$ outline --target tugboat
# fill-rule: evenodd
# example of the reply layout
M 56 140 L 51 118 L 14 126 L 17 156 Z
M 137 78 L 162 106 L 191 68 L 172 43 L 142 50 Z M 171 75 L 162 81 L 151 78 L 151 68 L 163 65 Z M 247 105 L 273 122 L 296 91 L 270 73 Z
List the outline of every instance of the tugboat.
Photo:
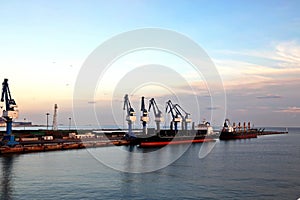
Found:
M 222 140 L 227 140 L 240 139 L 257 138 L 257 137 L 259 130 L 257 129 L 251 128 L 250 123 L 251 122 L 248 122 L 248 126 L 246 126 L 246 122 L 245 121 L 242 128 L 241 123 L 238 123 L 238 127 L 234 122 L 231 126 L 229 119 L 225 119 L 224 125 L 221 132 L 219 139 Z

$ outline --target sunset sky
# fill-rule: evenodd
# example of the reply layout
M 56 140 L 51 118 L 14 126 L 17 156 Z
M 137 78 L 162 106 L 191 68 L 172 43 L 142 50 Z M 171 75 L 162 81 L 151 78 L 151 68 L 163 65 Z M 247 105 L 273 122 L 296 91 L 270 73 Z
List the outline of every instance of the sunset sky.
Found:
M 53 106 L 56 102 L 59 107 L 59 124 L 68 124 L 68 118 L 72 117 L 73 93 L 76 79 L 84 62 L 93 51 L 104 42 L 114 36 L 135 29 L 152 27 L 173 30 L 188 37 L 200 45 L 208 55 L 216 66 L 224 85 L 226 97 L 226 116 L 234 121 L 250 121 L 258 126 L 300 126 L 300 10 L 300 1 L 269 0 L 261 1 L 210 1 L 206 0 L 176 1 L 146 0 L 118 1 L 37 1 L 8 1 L 0 0 L 0 81 L 8 77 L 12 95 L 19 107 L 20 113 L 19 122 L 25 118 L 35 124 L 45 124 L 46 112 L 53 113 Z M 198 83 L 184 66 L 184 62 L 172 56 L 150 52 L 146 55 L 134 54 L 115 63 L 114 70 L 119 73 L 128 68 L 133 62 L 137 65 L 149 64 L 152 59 L 156 59 L 154 63 L 171 65 L 193 83 Z M 187 100 L 181 104 L 195 116 L 199 117 L 193 121 L 200 121 L 212 109 L 219 109 L 218 104 L 213 107 L 206 102 L 200 102 L 203 113 L 193 113 L 192 107 Z M 152 86 L 147 92 L 159 96 L 158 100 L 163 105 L 171 93 Z M 87 107 L 96 104 L 101 113 L 107 108 L 105 101 L 96 95 L 95 99 L 86 101 Z M 131 97 L 139 117 L 139 98 L 143 92 L 139 90 Z M 83 110 L 81 124 L 94 124 L 93 120 L 86 118 Z M 113 84 L 104 89 L 108 95 L 113 92 L 114 88 Z M 122 116 L 122 100 L 123 96 L 119 96 L 120 112 L 117 117 Z M 185 92 L 177 93 L 184 98 Z M 152 90 L 157 88 L 157 94 Z M 110 124 L 109 120 L 104 124 Z M 168 60 L 167 64 L 162 62 Z M 133 91 L 123 91 L 127 93 Z

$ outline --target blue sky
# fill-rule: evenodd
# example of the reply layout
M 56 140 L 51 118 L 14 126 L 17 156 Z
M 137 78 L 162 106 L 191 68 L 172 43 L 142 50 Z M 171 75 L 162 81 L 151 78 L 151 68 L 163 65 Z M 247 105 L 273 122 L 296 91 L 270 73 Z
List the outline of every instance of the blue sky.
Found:
M 90 53 L 103 42 L 115 35 L 138 28 L 154 27 L 174 30 L 189 37 L 201 46 L 215 63 L 223 80 L 227 96 L 227 116 L 235 120 L 249 120 L 258 125 L 289 126 L 299 126 L 300 118 L 300 95 L 296 92 L 300 85 L 300 26 L 299 1 L 208 1 L 201 0 L 192 1 L 135 1 L 0 1 L 0 59 L 1 73 L 0 78 L 9 78 L 13 95 L 20 107 L 20 119 L 26 118 L 36 123 L 44 123 L 44 113 L 51 111 L 54 103 L 58 103 L 60 111 L 59 117 L 62 124 L 68 124 L 68 118 L 72 113 L 72 97 L 74 84 L 81 66 Z

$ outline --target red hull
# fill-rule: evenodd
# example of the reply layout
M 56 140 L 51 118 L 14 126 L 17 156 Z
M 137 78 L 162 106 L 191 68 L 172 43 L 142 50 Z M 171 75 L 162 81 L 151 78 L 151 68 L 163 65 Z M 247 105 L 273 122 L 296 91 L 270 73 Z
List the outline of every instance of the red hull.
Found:
M 141 142 L 139 146 L 142 147 L 160 147 L 168 145 L 184 144 L 193 143 L 198 143 L 211 142 L 215 141 L 215 139 L 209 138 L 207 139 L 202 139 L 186 140 L 169 141 L 151 141 L 153 142 L 149 141 Z

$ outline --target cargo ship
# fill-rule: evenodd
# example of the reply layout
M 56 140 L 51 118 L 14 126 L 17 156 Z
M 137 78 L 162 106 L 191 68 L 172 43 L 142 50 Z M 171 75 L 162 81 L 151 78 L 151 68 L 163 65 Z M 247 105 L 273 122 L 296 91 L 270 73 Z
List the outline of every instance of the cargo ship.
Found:
M 227 140 L 242 139 L 257 138 L 258 133 L 259 135 L 260 130 L 253 128 L 252 129 L 249 121 L 247 127 L 245 121 L 242 127 L 241 124 L 242 123 L 238 123 L 237 127 L 235 123 L 234 122 L 231 126 L 229 119 L 226 119 L 224 123 L 224 125 L 221 131 L 219 138 L 221 140 Z
M 162 147 L 167 145 L 188 144 L 195 143 L 214 142 L 218 138 L 217 134 L 213 131 L 213 129 L 208 122 L 200 124 L 199 124 L 196 129 L 188 130 L 161 130 L 155 135 L 148 137 L 140 137 L 133 140 L 133 143 L 143 148 L 146 147 Z
M 143 148 L 146 147 L 162 147 L 167 145 L 171 145 L 186 144 L 197 143 L 212 142 L 216 141 L 216 138 L 211 136 L 200 136 L 192 137 L 188 136 L 170 137 L 166 137 L 152 136 L 152 137 L 145 139 L 141 140 L 138 145 L 138 146 Z

